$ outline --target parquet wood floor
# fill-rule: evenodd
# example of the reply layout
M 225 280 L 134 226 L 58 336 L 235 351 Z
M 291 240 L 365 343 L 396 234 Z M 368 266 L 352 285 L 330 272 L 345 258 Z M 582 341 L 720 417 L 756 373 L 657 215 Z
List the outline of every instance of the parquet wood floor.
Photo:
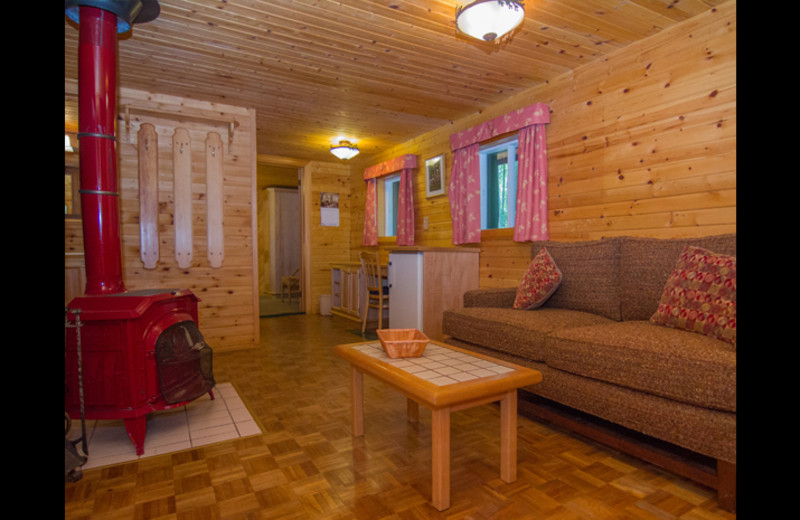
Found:
M 217 382 L 232 381 L 261 427 L 263 434 L 107 467 L 85 470 L 79 482 L 65 482 L 65 519 L 177 519 L 181 520 L 248 519 L 402 520 L 421 519 L 544 519 L 705 520 L 737 518 L 718 508 L 715 492 L 635 459 L 547 424 L 520 417 L 518 425 L 518 479 L 510 485 L 499 479 L 499 407 L 493 404 L 453 413 L 451 427 L 451 508 L 440 513 L 431 506 L 431 413 L 421 406 L 418 424 L 407 423 L 405 398 L 370 377 L 365 378 L 365 436 L 351 437 L 350 418 L 349 365 L 331 352 L 332 346 L 361 340 L 349 331 L 354 323 L 343 318 L 299 315 L 261 320 L 262 345 L 258 349 L 214 354 L 214 371 Z

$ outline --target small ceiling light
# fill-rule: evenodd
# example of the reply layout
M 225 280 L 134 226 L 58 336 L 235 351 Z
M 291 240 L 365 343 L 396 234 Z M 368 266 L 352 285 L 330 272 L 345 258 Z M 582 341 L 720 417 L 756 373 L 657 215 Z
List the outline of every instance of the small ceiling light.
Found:
M 523 21 L 525 12 L 522 1 L 508 0 L 476 0 L 465 6 L 456 6 L 456 25 L 459 31 L 480 40 L 499 42 L 502 37 L 514 29 Z
M 74 150 L 71 144 L 70 138 L 68 134 L 65 134 L 65 152 L 74 152 Z
M 339 159 L 346 160 L 350 159 L 359 153 L 358 147 L 346 140 L 341 140 L 338 145 L 331 146 L 330 150 L 332 154 L 339 158 Z

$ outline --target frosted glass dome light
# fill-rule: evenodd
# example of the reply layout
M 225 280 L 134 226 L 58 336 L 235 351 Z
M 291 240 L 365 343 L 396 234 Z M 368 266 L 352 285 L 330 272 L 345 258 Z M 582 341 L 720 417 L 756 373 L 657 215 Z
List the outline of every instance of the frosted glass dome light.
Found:
M 341 140 L 338 145 L 332 146 L 330 150 L 332 154 L 339 158 L 343 160 L 347 160 L 353 157 L 359 153 L 359 150 L 357 146 L 345 140 Z
M 487 41 L 497 41 L 515 28 L 523 21 L 525 12 L 522 2 L 511 0 L 477 0 L 465 6 L 458 6 L 456 16 L 456 25 L 459 31 L 477 39 Z

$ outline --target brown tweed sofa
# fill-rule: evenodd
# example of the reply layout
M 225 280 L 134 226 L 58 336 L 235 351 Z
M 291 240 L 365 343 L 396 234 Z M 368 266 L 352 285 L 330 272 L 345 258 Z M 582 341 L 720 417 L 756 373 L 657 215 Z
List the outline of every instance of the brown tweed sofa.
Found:
M 716 472 L 709 478 L 694 479 L 717 489 L 722 508 L 735 510 L 736 424 L 736 346 L 730 343 L 698 333 L 654 324 L 649 320 L 658 307 L 666 283 L 687 243 L 721 254 L 736 256 L 736 234 L 689 239 L 662 239 L 623 237 L 583 242 L 537 242 L 532 244 L 532 258 L 545 246 L 564 277 L 559 287 L 542 306 L 534 310 L 512 310 L 517 288 L 471 290 L 464 295 L 462 308 L 444 312 L 442 329 L 448 343 L 534 368 L 542 372 L 543 382 L 524 389 L 550 401 L 716 460 Z

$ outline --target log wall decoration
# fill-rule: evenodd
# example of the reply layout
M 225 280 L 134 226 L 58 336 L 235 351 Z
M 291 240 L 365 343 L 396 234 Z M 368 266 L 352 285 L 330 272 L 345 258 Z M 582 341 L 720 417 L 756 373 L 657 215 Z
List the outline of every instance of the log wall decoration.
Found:
M 210 132 L 207 137 L 206 144 L 206 196 L 207 218 L 207 253 L 211 268 L 221 267 L 224 257 L 223 222 L 223 150 L 221 137 L 218 133 Z
M 191 268 L 192 256 L 192 245 L 193 239 L 192 226 L 191 140 L 188 130 L 184 128 L 176 128 L 173 136 L 174 214 L 175 248 L 176 260 L 180 268 Z
M 151 123 L 142 124 L 138 133 L 138 162 L 139 172 L 140 232 L 141 240 L 140 244 L 141 258 L 145 268 L 154 270 L 159 258 L 158 205 L 158 140 L 155 128 Z

